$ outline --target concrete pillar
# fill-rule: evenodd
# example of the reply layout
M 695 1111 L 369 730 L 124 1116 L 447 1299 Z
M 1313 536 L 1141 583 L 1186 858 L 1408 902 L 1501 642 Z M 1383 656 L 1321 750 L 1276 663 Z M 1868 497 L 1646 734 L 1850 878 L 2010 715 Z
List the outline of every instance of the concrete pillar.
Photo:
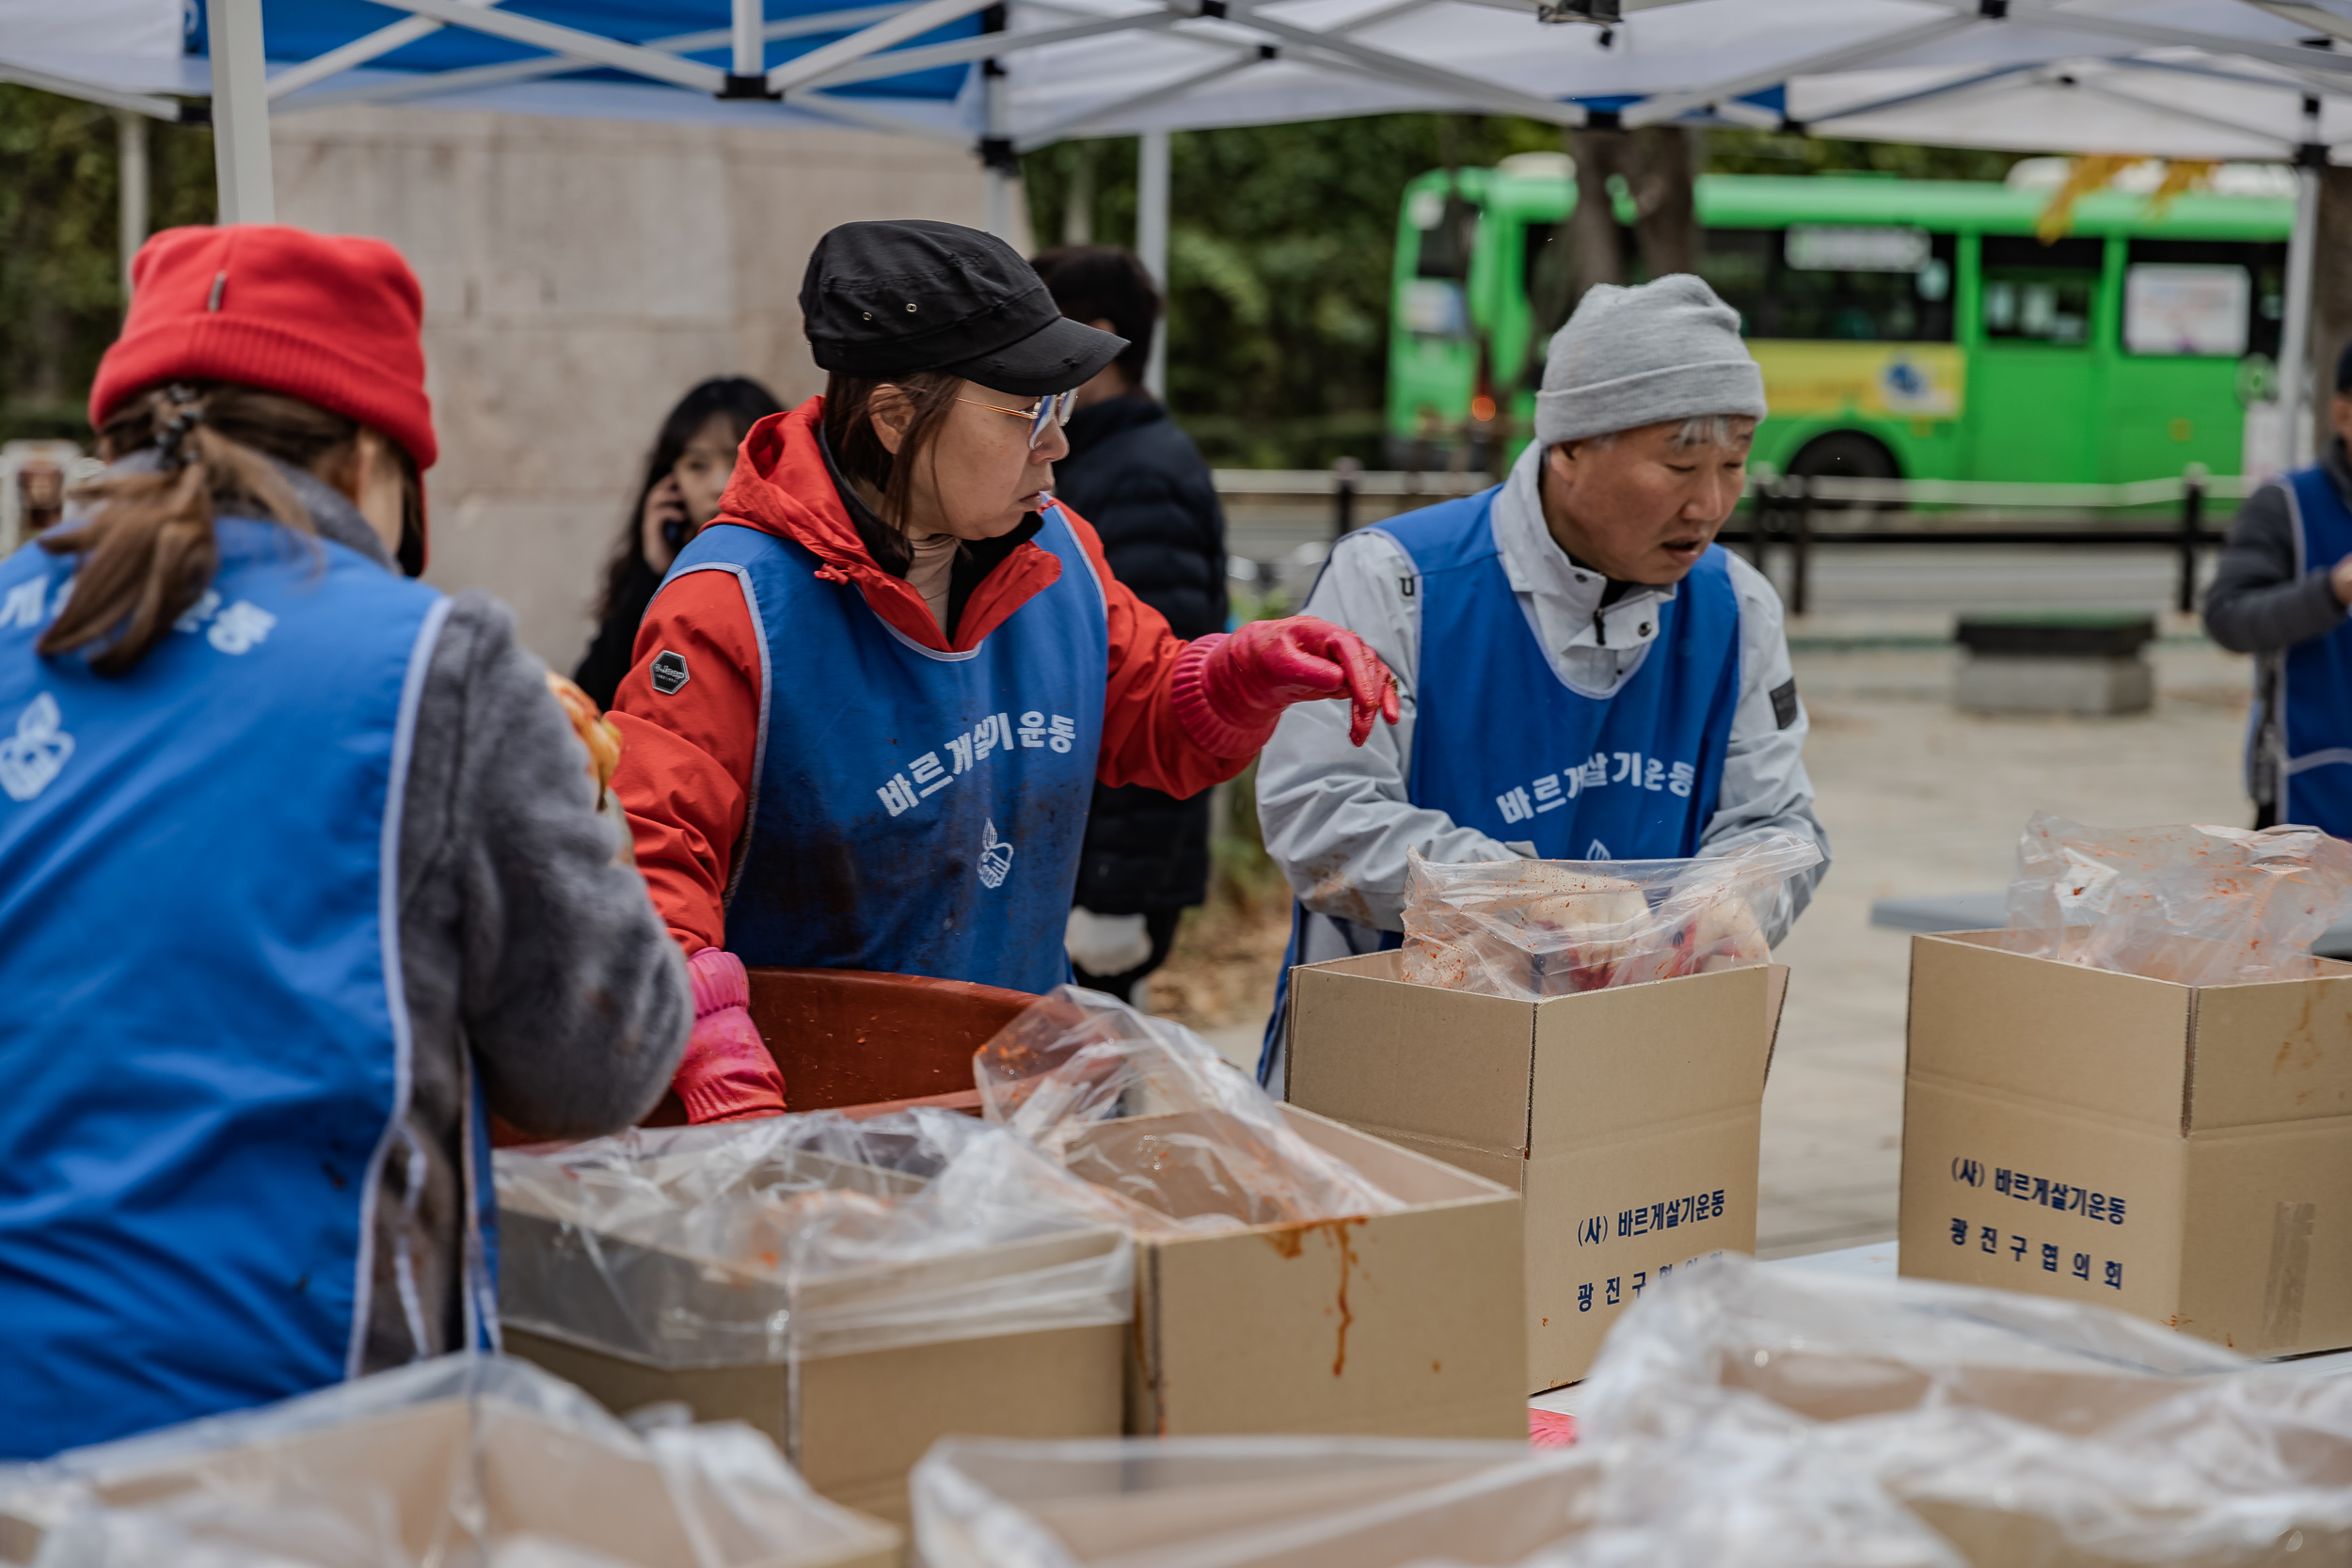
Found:
M 755 375 L 790 406 L 821 390 L 796 300 L 807 254 L 825 229 L 854 219 L 927 217 L 979 226 L 983 194 L 967 150 L 862 131 L 777 131 L 548 119 L 423 109 L 351 108 L 279 114 L 275 126 L 284 219 L 317 231 L 373 234 L 397 245 L 418 273 L 425 294 L 424 347 L 442 458 L 426 479 L 431 509 L 431 581 L 445 588 L 483 587 L 516 608 L 525 645 L 564 672 L 578 660 L 591 630 L 590 611 L 661 418 L 694 382 L 716 374 Z

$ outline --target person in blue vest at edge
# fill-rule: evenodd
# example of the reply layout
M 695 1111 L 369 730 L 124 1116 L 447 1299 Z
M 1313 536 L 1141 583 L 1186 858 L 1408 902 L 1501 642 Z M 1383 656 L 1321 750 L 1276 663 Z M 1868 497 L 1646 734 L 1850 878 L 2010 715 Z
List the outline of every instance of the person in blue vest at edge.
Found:
M 2339 354 L 2328 416 L 2333 434 L 2319 462 L 2264 483 L 2244 501 L 2231 530 L 2204 600 L 2203 622 L 2210 636 L 2225 649 L 2256 655 L 2256 695 L 2248 734 L 2245 767 L 2258 830 L 2286 823 L 2314 827 L 2338 837 L 2352 837 L 2352 632 L 2346 629 L 2346 605 L 2352 605 L 2352 467 L 2345 443 L 2352 440 L 2352 341 Z
M 787 1089 L 749 1019 L 746 964 L 898 972 L 1041 992 L 1071 978 L 1064 942 L 1093 784 L 1136 783 L 1184 797 L 1239 773 L 1291 704 L 1329 706 L 1352 743 L 1397 714 L 1390 674 L 1358 636 L 1300 616 L 1184 641 L 1112 574 L 1093 530 L 1051 493 L 1074 393 L 1127 346 L 1126 339 L 1063 317 L 1038 274 L 1001 239 L 943 221 L 844 224 L 822 236 L 809 261 L 799 301 L 826 393 L 751 429 L 716 517 L 681 552 L 649 608 L 613 706 L 626 745 L 613 784 L 632 822 L 637 862 L 696 979 L 697 1022 L 675 1086 L 689 1119 L 703 1123 L 781 1112 Z
M 1808 900 L 1829 855 L 1801 754 L 1808 722 L 1797 694 L 1777 595 L 1760 572 L 1713 542 L 1741 496 L 1752 431 L 1767 411 L 1760 371 L 1740 338 L 1739 317 L 1697 277 L 1673 274 L 1639 287 L 1595 286 L 1549 345 L 1530 443 L 1499 487 L 1360 529 L 1337 545 L 1305 609 L 1362 634 L 1395 674 L 1402 718 L 1360 750 L 1339 745 L 1320 711 L 1286 715 L 1260 762 L 1257 802 L 1266 847 L 1296 893 L 1294 929 L 1259 1073 L 1278 1095 L 1284 1085 L 1289 966 L 1399 946 L 1408 849 L 1437 862 L 1673 859 L 1712 854 L 1775 832 L 1800 833 L 1820 845 L 1824 862 L 1786 883 L 1764 935 L 1776 944 Z
M 612 821 L 597 815 L 586 751 L 504 607 L 475 592 L 447 596 L 418 582 L 427 542 L 419 474 L 436 458 L 414 275 L 383 242 L 246 225 L 162 231 L 135 257 L 130 314 L 97 372 L 88 411 L 108 467 L 62 522 L 0 562 L 0 1456 L 21 1460 L 278 1399 L 497 1338 L 486 1113 L 548 1137 L 621 1129 L 658 1101 L 691 1024 L 690 982 Z

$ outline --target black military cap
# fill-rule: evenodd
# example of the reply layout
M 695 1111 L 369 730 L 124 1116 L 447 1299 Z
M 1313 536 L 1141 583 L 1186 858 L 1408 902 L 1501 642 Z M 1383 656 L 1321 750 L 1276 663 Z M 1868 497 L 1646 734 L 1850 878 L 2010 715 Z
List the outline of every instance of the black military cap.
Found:
M 819 368 L 860 376 L 888 376 L 924 371 L 946 372 L 1011 395 L 1039 396 L 1069 390 L 1089 379 L 1127 347 L 1127 340 L 1063 317 L 1040 277 L 1009 245 L 982 231 L 937 220 L 850 222 L 827 231 L 811 255 L 799 297 L 807 334 Z

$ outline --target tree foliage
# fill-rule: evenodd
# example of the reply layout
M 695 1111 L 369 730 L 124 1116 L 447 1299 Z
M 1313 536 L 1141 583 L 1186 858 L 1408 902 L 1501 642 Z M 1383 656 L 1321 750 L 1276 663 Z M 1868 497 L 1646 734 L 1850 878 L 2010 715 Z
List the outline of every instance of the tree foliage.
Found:
M 112 110 L 21 87 L 0 85 L 0 436 L 88 436 L 83 404 L 99 358 L 119 329 L 124 300 L 119 241 L 119 153 L 117 121 Z M 215 192 L 209 130 L 149 123 L 151 229 L 214 220 Z

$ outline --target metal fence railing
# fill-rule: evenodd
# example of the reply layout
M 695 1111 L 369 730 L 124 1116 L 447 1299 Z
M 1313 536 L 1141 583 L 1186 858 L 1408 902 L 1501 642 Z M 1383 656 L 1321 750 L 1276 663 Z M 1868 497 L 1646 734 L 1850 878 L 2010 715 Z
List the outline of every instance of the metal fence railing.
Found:
M 1815 550 L 1853 546 L 1952 546 L 2169 548 L 2178 553 L 2177 606 L 2184 612 L 2193 610 L 2201 552 L 2220 545 L 2227 528 L 2212 526 L 2213 505 L 2244 499 L 2255 483 L 2242 476 L 2210 476 L 2193 465 L 2180 476 L 2109 484 L 2066 484 L 1764 475 L 1752 479 L 1741 505 L 1719 537 L 1765 569 L 1774 549 L 1788 551 L 1790 613 L 1806 612 Z M 1325 499 L 1330 521 L 1325 546 L 1359 526 L 1370 502 L 1382 502 L 1392 512 L 1476 492 L 1495 483 L 1491 476 L 1471 472 L 1367 471 L 1344 461 L 1326 470 L 1215 470 L 1218 493 L 1228 500 L 1307 504 Z M 1268 579 L 1324 552 L 1301 547 L 1279 563 L 1258 563 L 1250 571 Z

